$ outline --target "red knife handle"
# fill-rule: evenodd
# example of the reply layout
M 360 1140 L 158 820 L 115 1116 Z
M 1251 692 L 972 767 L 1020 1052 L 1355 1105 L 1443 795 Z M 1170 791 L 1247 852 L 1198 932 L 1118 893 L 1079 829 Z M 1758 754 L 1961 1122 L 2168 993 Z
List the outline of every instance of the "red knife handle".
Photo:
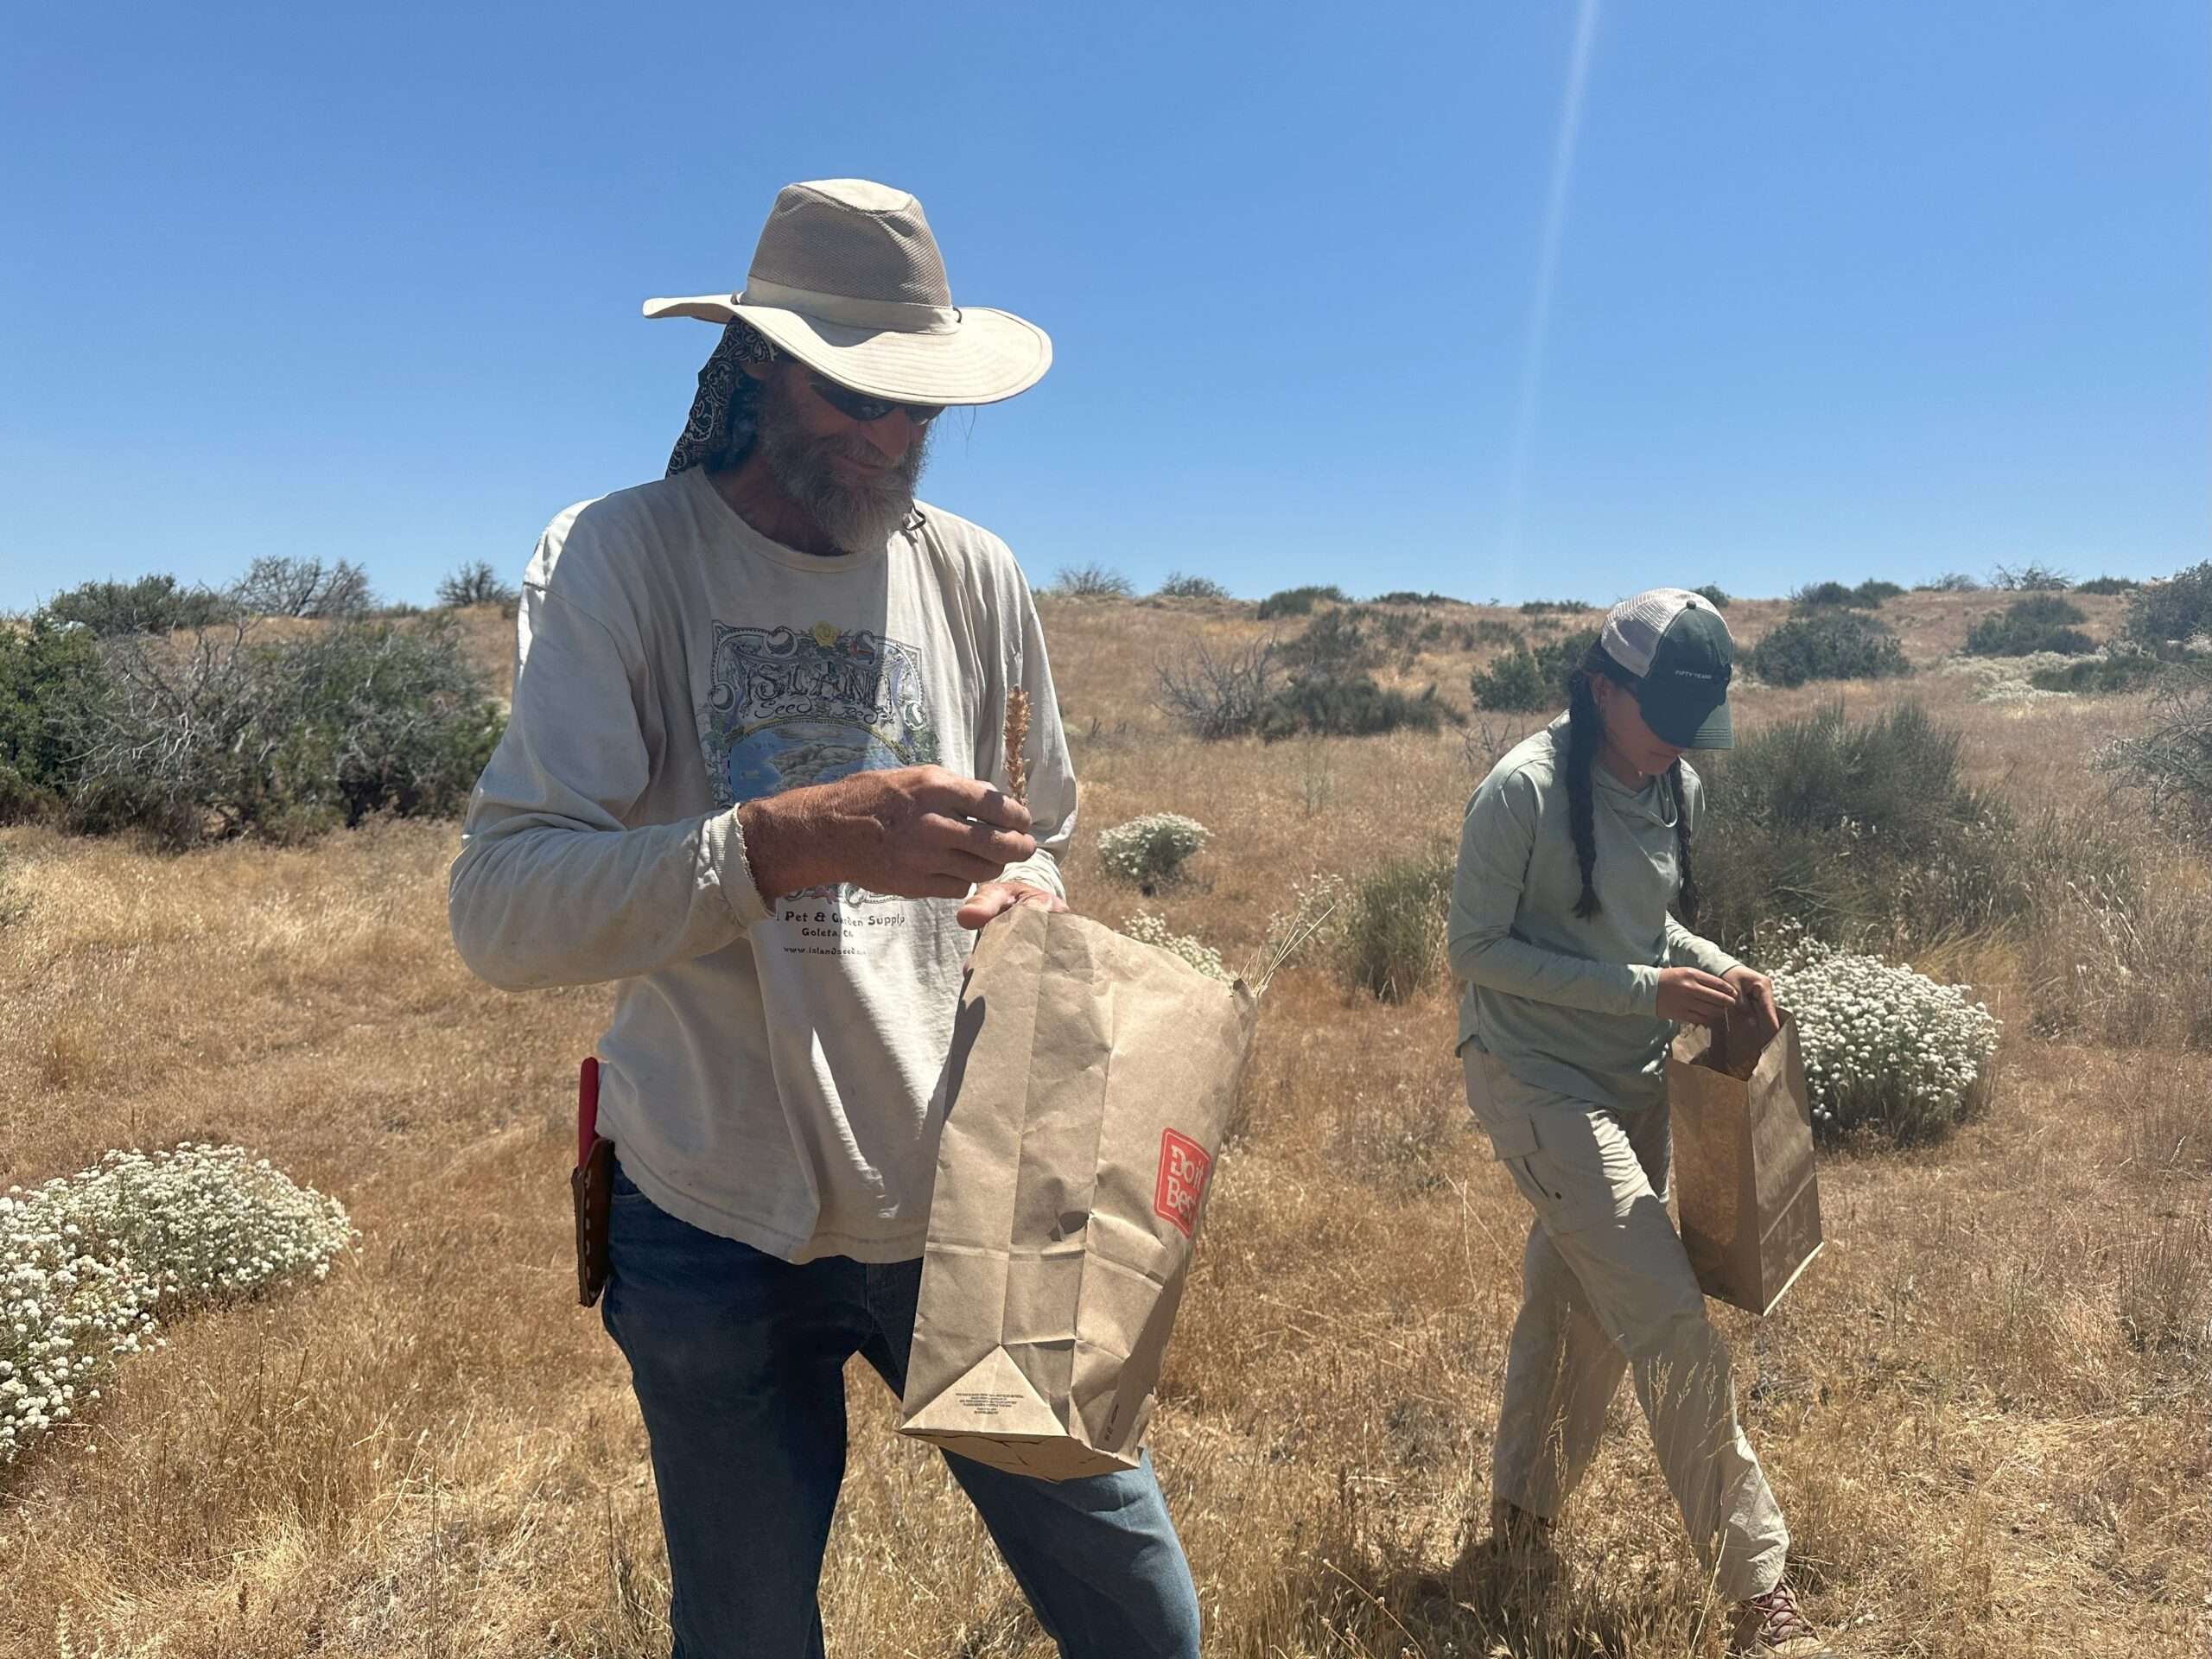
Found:
M 579 1084 L 577 1167 L 581 1169 L 588 1163 L 591 1149 L 597 1137 L 597 1121 L 600 1064 L 595 1057 L 588 1057 L 582 1062 Z

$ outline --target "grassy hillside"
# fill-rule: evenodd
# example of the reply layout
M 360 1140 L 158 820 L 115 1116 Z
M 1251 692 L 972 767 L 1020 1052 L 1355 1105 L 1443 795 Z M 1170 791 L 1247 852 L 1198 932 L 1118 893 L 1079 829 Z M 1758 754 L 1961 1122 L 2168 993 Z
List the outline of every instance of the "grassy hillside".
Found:
M 567 1233 L 575 1065 L 604 1021 L 603 990 L 506 997 L 470 979 L 447 943 L 442 893 L 453 826 L 404 822 L 283 849 L 227 843 L 176 857 L 32 829 L 7 830 L 0 939 L 0 1186 L 77 1168 L 112 1146 L 235 1139 L 348 1204 L 363 1240 L 322 1287 L 180 1323 L 165 1350 L 126 1366 L 94 1412 L 0 1479 L 0 1654 L 502 1656 L 664 1653 L 663 1567 L 641 1431 L 619 1355 L 575 1301 Z M 2207 1463 L 2206 1058 L 2165 1033 L 2125 1050 L 2037 1035 L 2054 976 L 2109 995 L 2120 946 L 2047 929 L 1957 938 L 1916 966 L 1972 982 L 2008 1025 L 1993 1104 L 1932 1149 L 1831 1154 L 1821 1173 L 1831 1246 L 1771 1319 L 1718 1313 L 1734 1348 L 1747 1427 L 1785 1507 L 1811 1608 L 1852 1654 L 1952 1659 L 2204 1652 Z M 1240 1135 L 1224 1155 L 1162 1390 L 1154 1452 L 1207 1608 L 1209 1653 L 1248 1659 L 1716 1654 L 1714 1623 L 1627 1391 L 1566 1532 L 1571 1580 L 1533 1610 L 1485 1595 L 1455 1608 L 1421 1592 L 1480 1514 L 1527 1210 L 1465 1119 L 1449 990 L 1381 1005 L 1306 960 L 1268 992 Z M 1249 604 L 1046 601 L 1045 620 L 1085 796 L 1070 882 L 1077 906 L 1118 922 L 1141 902 L 1237 960 L 1300 878 L 1361 871 L 1449 838 L 1491 754 L 1532 721 L 1492 716 L 1440 734 L 1205 746 L 1173 734 L 1153 703 L 1154 666 L 1194 643 L 1262 638 Z M 851 1465 L 824 1591 L 833 1653 L 979 1659 L 1049 1652 L 934 1454 L 895 1437 L 893 1403 L 855 1366 Z M 1910 595 L 1883 608 L 1923 672 L 1910 681 L 1741 694 L 1739 730 L 1838 695 L 1859 714 L 1910 696 L 1966 731 L 1968 770 L 2018 805 L 2113 816 L 2087 757 L 2143 720 L 2141 697 L 1975 702 L 1974 677 L 1936 666 L 2005 595 Z M 1147 900 L 1106 880 L 1095 832 L 1150 810 L 1189 813 L 1216 832 L 1188 883 Z M 1467 670 L 1491 652 L 1445 643 L 1384 672 L 1465 707 Z M 2153 903 L 2200 913 L 2206 872 L 2126 823 L 2162 874 Z M 509 626 L 488 610 L 468 618 L 484 661 L 505 675 Z M 1726 613 L 1747 645 L 1788 607 L 1745 601 Z M 2108 632 L 2121 601 L 2085 598 L 2093 635 Z

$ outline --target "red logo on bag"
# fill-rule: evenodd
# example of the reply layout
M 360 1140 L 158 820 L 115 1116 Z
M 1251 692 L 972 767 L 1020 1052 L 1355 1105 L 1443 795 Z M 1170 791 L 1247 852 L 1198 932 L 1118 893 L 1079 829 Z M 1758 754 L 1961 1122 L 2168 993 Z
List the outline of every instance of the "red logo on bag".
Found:
M 1164 1131 L 1155 1190 L 1155 1211 L 1177 1227 L 1187 1238 L 1192 1236 L 1209 1175 L 1211 1158 L 1197 1142 L 1171 1128 Z

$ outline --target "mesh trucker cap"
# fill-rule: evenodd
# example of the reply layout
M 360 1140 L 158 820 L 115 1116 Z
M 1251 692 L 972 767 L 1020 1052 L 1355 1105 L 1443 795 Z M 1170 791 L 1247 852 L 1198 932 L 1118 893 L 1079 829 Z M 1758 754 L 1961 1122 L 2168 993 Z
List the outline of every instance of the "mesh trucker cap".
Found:
M 1667 743 L 1691 749 L 1726 749 L 1732 747 L 1732 732 L 1726 696 L 1732 675 L 1733 642 L 1724 618 L 1705 597 L 1685 589 L 1665 588 L 1645 591 L 1616 605 L 1608 613 L 1600 635 L 1601 649 L 1634 685 L 1642 717 L 1653 734 Z

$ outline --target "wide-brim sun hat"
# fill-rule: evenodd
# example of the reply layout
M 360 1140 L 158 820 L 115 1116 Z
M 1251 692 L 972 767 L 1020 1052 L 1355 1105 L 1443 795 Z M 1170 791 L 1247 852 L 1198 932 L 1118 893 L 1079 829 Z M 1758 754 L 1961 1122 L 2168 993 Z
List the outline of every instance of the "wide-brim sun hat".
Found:
M 683 316 L 722 324 L 741 321 L 791 358 L 862 395 L 893 402 L 936 405 L 982 405 L 1011 397 L 1035 385 L 1051 365 L 1052 345 L 1045 331 L 1011 312 L 955 304 L 938 248 L 918 202 L 908 193 L 860 179 L 791 183 L 782 189 L 762 231 L 743 289 L 732 294 L 647 300 L 645 317 Z
M 1690 590 L 1668 588 L 1648 590 L 1615 605 L 1608 613 L 1599 639 L 1602 652 L 1631 684 L 1643 722 L 1662 742 L 1691 751 L 1732 748 L 1732 726 L 1726 695 L 1732 676 L 1734 645 L 1726 620 L 1708 599 Z

